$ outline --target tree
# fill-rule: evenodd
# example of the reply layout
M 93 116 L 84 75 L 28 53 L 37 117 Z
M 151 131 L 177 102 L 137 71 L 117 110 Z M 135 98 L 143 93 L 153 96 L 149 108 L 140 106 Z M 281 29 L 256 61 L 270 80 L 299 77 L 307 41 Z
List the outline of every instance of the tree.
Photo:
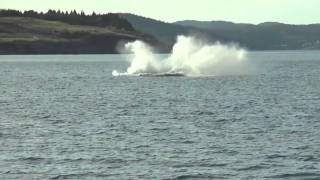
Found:
M 118 14 L 113 14 L 112 13 L 106 14 L 97 14 L 94 12 L 90 15 L 86 15 L 84 11 L 81 11 L 80 14 L 75 10 L 70 11 L 70 14 L 67 10 L 65 13 L 60 10 L 56 11 L 51 9 L 49 10 L 45 13 L 39 13 L 35 11 L 31 10 L 23 12 L 7 9 L 9 10 L 0 10 L 0 17 L 13 17 L 17 16 L 22 17 L 30 17 L 48 20 L 52 20 L 59 21 L 71 24 L 84 25 L 104 27 L 112 27 L 116 28 L 130 31 L 134 31 L 134 29 L 130 23 L 125 19 L 121 18 Z

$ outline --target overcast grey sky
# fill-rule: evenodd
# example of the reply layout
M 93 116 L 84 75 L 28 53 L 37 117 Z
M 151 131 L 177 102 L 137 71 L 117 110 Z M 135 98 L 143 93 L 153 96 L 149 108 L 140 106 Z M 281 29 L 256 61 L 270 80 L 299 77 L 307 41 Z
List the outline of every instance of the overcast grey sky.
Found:
M 115 12 L 125 12 L 132 13 L 165 21 L 170 22 L 188 19 L 208 21 L 209 20 L 222 20 L 247 23 L 259 23 L 269 21 L 275 21 L 287 23 L 300 24 L 320 23 L 320 0 L 0 0 L 0 8 L 3 9 L 12 8 L 10 9 L 46 11 L 49 9 L 53 9 L 70 10 L 75 9 L 79 11 L 83 9 L 86 13 L 90 13 L 93 11 L 100 13 Z

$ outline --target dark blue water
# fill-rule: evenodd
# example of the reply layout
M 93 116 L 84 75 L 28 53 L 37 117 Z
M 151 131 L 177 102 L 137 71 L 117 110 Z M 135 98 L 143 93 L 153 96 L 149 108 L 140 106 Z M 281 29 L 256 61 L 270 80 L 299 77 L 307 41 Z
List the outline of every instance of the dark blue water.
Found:
M 0 179 L 291 179 L 320 179 L 320 51 L 289 51 L 285 52 L 250 52 L 250 60 L 256 70 L 248 75 L 234 76 L 202 77 L 111 77 L 112 69 L 125 70 L 128 64 L 123 61 L 123 56 L 109 55 L 75 56 L 0 56 Z

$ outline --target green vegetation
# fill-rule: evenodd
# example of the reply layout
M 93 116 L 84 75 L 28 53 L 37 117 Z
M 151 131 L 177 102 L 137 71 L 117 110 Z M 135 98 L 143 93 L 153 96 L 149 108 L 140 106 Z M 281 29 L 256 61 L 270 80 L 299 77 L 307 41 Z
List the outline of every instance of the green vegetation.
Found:
M 128 20 L 136 30 L 148 33 L 153 35 L 164 43 L 171 45 L 174 43 L 177 35 L 188 35 L 197 36 L 208 41 L 220 41 L 226 43 L 237 43 L 244 47 L 253 50 L 288 50 L 311 49 L 320 49 L 320 40 L 319 36 L 320 32 L 320 24 L 302 25 L 293 25 L 278 23 L 263 23 L 258 25 L 250 24 L 238 24 L 230 22 L 218 21 L 182 21 L 174 23 L 167 23 L 152 19 L 130 14 L 120 14 L 120 16 Z
M 192 26 L 192 27 L 204 29 L 208 31 L 213 32 L 222 37 L 228 38 L 229 40 L 240 43 L 243 46 L 245 46 L 251 49 L 268 50 L 304 49 L 320 49 L 320 40 L 319 36 L 320 30 L 320 24 L 302 25 L 293 25 L 274 22 L 270 22 L 262 23 L 257 25 L 249 24 L 238 24 L 230 22 L 216 21 L 207 22 L 195 21 L 181 21 L 175 23 L 181 25 L 188 27 Z
M 0 17 L 0 27 L 1 37 L 0 41 L 11 41 L 24 40 L 35 41 L 42 40 L 57 41 L 78 40 L 86 36 L 95 35 L 114 35 L 125 36 L 133 38 L 137 37 L 137 33 L 128 32 L 124 30 L 120 30 L 113 27 L 104 28 L 100 27 L 89 26 L 77 25 L 72 25 L 57 21 L 50 21 L 32 18 L 16 17 Z
M 40 13 L 33 11 L 0 10 L 0 54 L 64 54 L 117 53 L 117 49 L 120 43 L 137 40 L 142 40 L 156 47 L 161 52 L 168 52 L 176 39 L 177 35 L 188 35 L 197 36 L 210 42 L 219 41 L 225 43 L 237 43 L 244 47 L 253 50 L 285 50 L 308 49 L 320 49 L 320 24 L 304 25 L 293 25 L 269 22 L 256 25 L 252 24 L 238 24 L 230 22 L 218 21 L 182 21 L 174 23 L 168 23 L 131 14 L 94 14 L 88 15 L 83 12 L 78 13 L 77 11 L 66 12 L 50 10 L 45 13 Z
M 151 36 L 147 34 L 138 32 L 133 29 L 130 23 L 116 15 L 112 15 L 109 17 L 117 17 L 109 22 L 105 18 L 104 24 L 90 25 L 85 25 L 89 23 L 80 23 L 80 20 L 72 23 L 67 23 L 68 20 L 48 20 L 45 18 L 27 17 L 28 11 L 22 14 L 18 11 L 6 11 L 0 11 L 0 54 L 57 54 L 104 53 L 117 53 L 117 47 L 120 41 L 121 42 L 131 41 L 139 39 L 147 42 L 153 45 L 158 45 L 156 40 Z M 116 19 L 127 22 L 130 25 L 120 26 L 119 27 Z M 3 12 L 12 12 L 8 14 L 4 14 Z M 46 17 L 43 14 L 41 16 Z
M 76 11 L 67 12 L 51 10 L 45 13 L 39 13 L 33 10 L 21 12 L 22 11 L 12 10 L 0 10 L 0 17 L 28 17 L 46 20 L 55 21 L 59 21 L 75 25 L 85 25 L 89 26 L 108 27 L 112 26 L 118 29 L 123 29 L 129 31 L 134 31 L 134 30 L 130 23 L 116 14 L 111 13 L 107 14 L 98 14 L 93 13 L 90 15 L 86 15 L 83 11 L 79 13 Z

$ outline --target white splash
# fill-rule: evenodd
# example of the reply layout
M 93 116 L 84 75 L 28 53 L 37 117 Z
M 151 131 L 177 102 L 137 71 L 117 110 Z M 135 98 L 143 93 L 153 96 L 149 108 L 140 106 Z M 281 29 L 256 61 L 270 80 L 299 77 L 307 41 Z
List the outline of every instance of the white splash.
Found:
M 131 64 L 125 73 L 120 73 L 115 70 L 112 73 L 113 76 L 130 75 L 153 74 L 172 74 L 177 73 L 189 76 L 204 76 L 223 75 L 244 74 L 248 70 L 245 65 L 247 58 L 247 51 L 235 45 L 224 45 L 220 43 L 210 44 L 205 43 L 193 37 L 179 36 L 178 35 L 176 44 L 173 46 L 172 53 L 167 57 L 161 59 L 159 55 L 154 54 L 151 47 L 141 41 L 130 42 L 125 45 L 125 50 L 134 54 L 130 60 Z

